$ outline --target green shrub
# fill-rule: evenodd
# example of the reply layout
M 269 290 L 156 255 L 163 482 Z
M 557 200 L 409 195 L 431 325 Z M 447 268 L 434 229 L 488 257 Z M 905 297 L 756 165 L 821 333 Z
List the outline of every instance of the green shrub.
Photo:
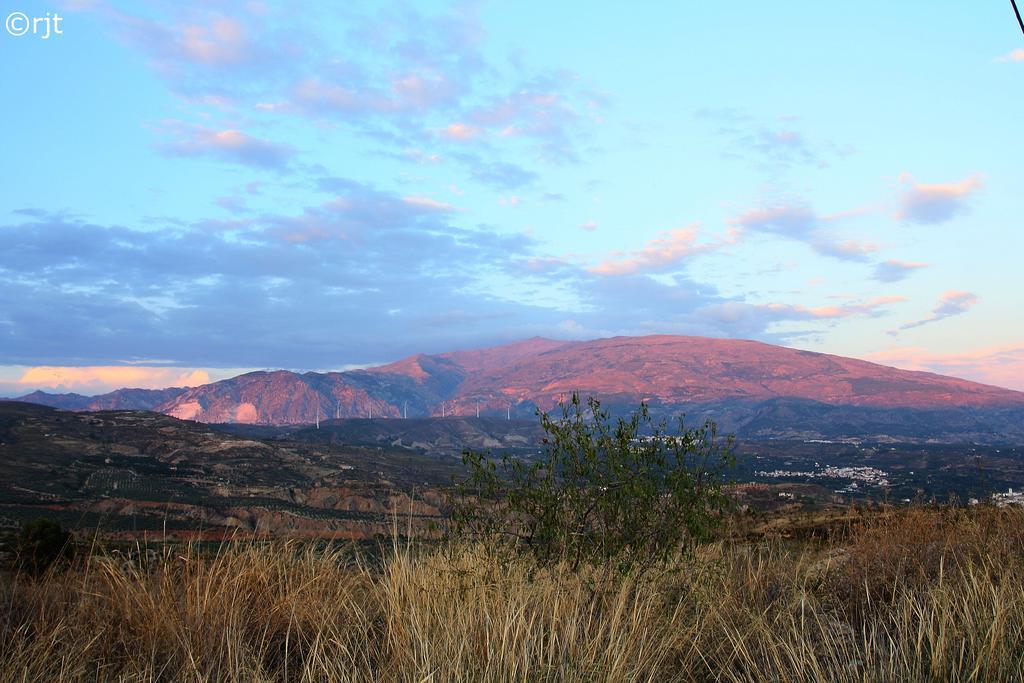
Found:
M 44 518 L 31 521 L 25 524 L 17 537 L 15 547 L 16 564 L 19 570 L 40 575 L 60 559 L 69 559 L 73 554 L 74 547 L 71 534 L 64 530 L 59 523 Z
M 468 477 L 456 486 L 452 514 L 453 534 L 481 538 L 493 545 L 501 539 L 511 540 L 513 545 L 527 548 L 542 565 L 564 560 L 576 567 L 582 563 L 611 566 L 624 570 L 650 565 L 711 536 L 729 502 L 722 489 L 725 474 L 735 465 L 732 439 L 720 440 L 711 421 L 696 429 L 685 429 L 681 418 L 677 433 L 670 433 L 664 421 L 655 425 L 644 403 L 627 418 L 613 419 L 594 397 L 583 404 L 576 393 L 568 403 L 562 403 L 560 420 L 541 412 L 540 417 L 545 435 L 542 457 L 528 460 L 506 456 L 496 462 L 483 453 L 466 450 L 462 460 L 469 469 Z

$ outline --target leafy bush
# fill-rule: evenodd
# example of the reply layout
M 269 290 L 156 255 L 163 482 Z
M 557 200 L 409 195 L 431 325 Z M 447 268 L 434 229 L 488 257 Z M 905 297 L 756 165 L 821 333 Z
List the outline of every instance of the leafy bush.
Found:
M 64 530 L 59 523 L 44 518 L 31 521 L 25 524 L 17 537 L 15 546 L 16 562 L 19 570 L 39 574 L 45 571 L 60 559 L 68 559 L 73 555 L 72 535 Z
M 512 540 L 514 546 L 525 546 L 542 565 L 565 560 L 575 567 L 583 563 L 613 566 L 623 570 L 647 566 L 710 536 L 729 502 L 722 490 L 725 475 L 735 464 L 731 438 L 721 442 L 711 421 L 696 429 L 685 429 L 681 418 L 678 433 L 670 433 L 664 421 L 655 425 L 645 404 L 627 418 L 613 419 L 594 397 L 584 404 L 575 392 L 568 403 L 563 403 L 559 420 L 541 412 L 544 450 L 540 459 L 528 460 L 507 456 L 496 462 L 481 452 L 465 451 L 462 456 L 470 475 L 456 486 L 452 517 L 454 534 L 482 538 L 493 544 L 500 539 Z

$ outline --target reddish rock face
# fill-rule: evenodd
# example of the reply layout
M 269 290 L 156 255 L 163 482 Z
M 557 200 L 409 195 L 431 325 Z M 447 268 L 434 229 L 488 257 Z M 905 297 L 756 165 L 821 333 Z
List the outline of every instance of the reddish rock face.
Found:
M 759 401 L 782 397 L 806 399 L 832 405 L 929 408 L 1024 405 L 1022 393 L 929 373 L 904 371 L 859 360 L 780 347 L 757 342 L 676 336 L 621 337 L 582 342 L 564 342 L 538 338 L 491 348 L 412 357 L 367 371 L 327 374 L 278 372 L 249 374 L 187 391 L 156 407 L 165 413 L 206 421 L 245 421 L 279 424 L 314 422 L 319 404 L 320 420 L 339 417 L 398 417 L 411 408 L 411 415 L 474 414 L 477 408 L 491 413 L 504 411 L 507 405 L 532 404 L 546 410 L 575 390 L 615 404 L 637 404 L 641 399 L 670 406 L 732 400 Z
M 247 422 L 269 424 L 300 424 L 340 417 L 419 417 L 437 415 L 507 414 L 508 406 L 535 406 L 547 410 L 574 391 L 601 398 L 607 405 L 636 406 L 641 400 L 672 407 L 728 401 L 762 401 L 780 398 L 804 399 L 835 406 L 932 409 L 1024 406 L 1024 393 L 929 373 L 904 371 L 859 360 L 748 341 L 661 335 L 568 342 L 537 338 L 490 348 L 431 355 L 421 354 L 370 370 L 335 373 L 254 372 L 208 385 L 147 398 L 156 410 L 178 417 L 208 422 Z M 82 402 L 116 409 L 121 394 L 139 402 L 138 390 L 123 390 Z M 532 417 L 532 410 L 523 409 L 518 417 Z

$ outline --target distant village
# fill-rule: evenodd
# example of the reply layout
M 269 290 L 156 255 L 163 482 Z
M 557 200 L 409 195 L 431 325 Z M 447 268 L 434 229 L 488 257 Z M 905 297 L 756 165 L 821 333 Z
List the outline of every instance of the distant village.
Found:
M 997 493 L 992 495 L 992 503 L 999 507 L 1006 507 L 1012 505 L 1024 505 L 1024 492 L 1020 491 L 1016 491 L 1010 487 L 1006 493 Z
M 887 473 L 877 468 L 866 466 L 828 466 L 820 471 L 795 471 L 778 469 L 769 471 L 756 471 L 755 476 L 774 479 L 785 478 L 795 478 L 812 479 L 817 478 L 850 480 L 850 484 L 836 492 L 844 493 L 857 491 L 861 484 L 883 487 L 889 486 L 889 481 Z

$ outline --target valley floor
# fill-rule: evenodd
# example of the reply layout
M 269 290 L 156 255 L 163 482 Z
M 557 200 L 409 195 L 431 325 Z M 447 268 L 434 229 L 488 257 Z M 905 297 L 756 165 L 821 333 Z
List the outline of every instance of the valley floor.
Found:
M 608 576 L 592 570 L 575 573 L 564 567 L 537 569 L 524 559 L 502 560 L 472 545 L 441 549 L 396 544 L 376 559 L 349 549 L 299 541 L 224 545 L 215 551 L 195 545 L 168 545 L 134 559 L 118 553 L 95 552 L 39 579 L 8 573 L 0 589 L 0 680 L 423 681 L 664 681 L 668 680 L 785 681 L 1020 680 L 1024 670 L 1024 513 L 981 506 L 974 508 L 919 508 L 861 514 L 831 533 L 788 539 L 719 542 L 642 576 Z

